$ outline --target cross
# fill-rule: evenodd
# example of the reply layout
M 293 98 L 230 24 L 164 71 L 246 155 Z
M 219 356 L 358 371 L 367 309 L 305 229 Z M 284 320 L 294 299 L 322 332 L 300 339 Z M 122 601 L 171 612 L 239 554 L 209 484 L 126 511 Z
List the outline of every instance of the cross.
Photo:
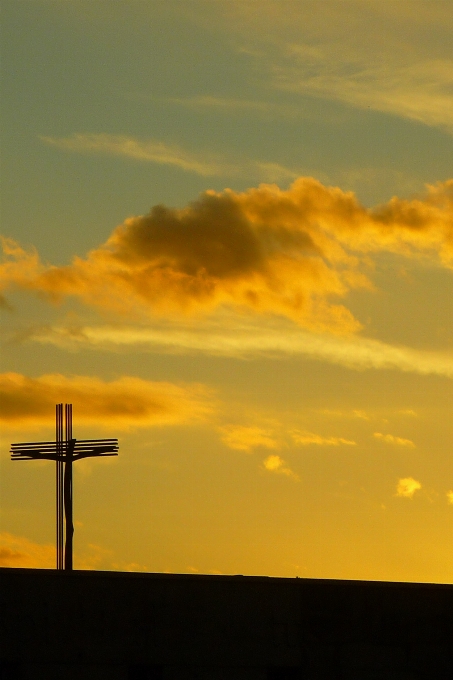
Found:
M 72 404 L 65 404 L 64 417 L 63 422 L 63 404 L 56 404 L 56 440 L 48 442 L 36 442 L 11 444 L 11 460 L 31 460 L 35 459 L 56 460 L 56 569 L 73 570 L 73 497 L 72 468 L 73 462 L 87 457 L 114 456 L 118 455 L 118 439 L 77 440 L 72 437 Z M 65 529 L 62 523 L 65 517 Z M 64 538 L 65 542 L 63 551 Z

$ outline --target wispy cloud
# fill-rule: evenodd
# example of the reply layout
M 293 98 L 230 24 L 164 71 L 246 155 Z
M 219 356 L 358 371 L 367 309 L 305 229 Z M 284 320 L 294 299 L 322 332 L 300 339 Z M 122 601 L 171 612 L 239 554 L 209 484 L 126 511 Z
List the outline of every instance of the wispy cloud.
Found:
M 218 111 L 223 111 L 229 114 L 236 112 L 239 113 L 247 113 L 286 116 L 294 117 L 298 113 L 298 109 L 293 106 L 266 101 L 249 100 L 240 98 L 231 98 L 209 95 L 200 95 L 189 97 L 163 97 L 158 99 L 164 102 L 181 106 L 191 109 L 217 112 Z
M 344 445 L 349 446 L 355 446 L 357 442 L 340 437 L 326 437 L 307 431 L 293 430 L 291 434 L 294 442 L 299 445 L 306 446 L 312 445 L 321 446 L 335 446 L 335 447 Z
M 403 438 L 399 437 L 389 434 L 384 434 L 376 431 L 373 435 L 375 438 L 387 444 L 392 445 L 403 447 L 415 448 L 414 442 L 408 439 Z
M 149 139 L 140 139 L 130 136 L 122 135 L 83 133 L 75 133 L 68 137 L 60 137 L 40 136 L 40 140 L 61 150 L 79 153 L 110 155 L 141 161 L 171 166 L 206 177 L 210 176 L 243 177 L 258 179 L 258 181 L 273 182 L 294 180 L 301 172 L 297 170 L 288 168 L 276 162 L 255 160 L 246 158 L 231 160 L 220 154 L 205 152 L 195 153 L 175 144 L 169 144 L 159 140 Z
M 127 376 L 108 382 L 95 377 L 79 376 L 68 377 L 57 374 L 44 375 L 38 378 L 31 378 L 15 373 L 0 374 L 0 402 L 1 410 L 0 421 L 3 427 L 17 428 L 46 426 L 52 422 L 55 404 L 65 401 L 73 403 L 79 421 L 83 424 L 94 424 L 98 426 L 111 426 L 113 421 L 116 428 L 123 429 L 169 425 L 204 421 L 214 412 L 212 391 L 199 384 L 179 385 L 166 382 L 153 382 Z
M 310 333 L 282 319 L 269 317 L 260 320 L 245 316 L 225 314 L 207 319 L 197 319 L 197 323 L 168 323 L 157 319 L 152 326 L 56 326 L 32 328 L 21 332 L 17 337 L 11 336 L 9 342 L 30 341 L 57 346 L 69 350 L 87 349 L 107 351 L 142 351 L 182 354 L 203 354 L 234 357 L 243 359 L 268 356 L 284 357 L 301 355 L 311 359 L 323 361 L 358 370 L 396 370 L 424 375 L 438 375 L 453 379 L 453 353 L 413 349 L 409 347 L 392 345 L 373 339 L 360 336 L 339 337 L 328 334 Z M 365 419 L 368 417 L 364 412 L 358 411 L 347 416 Z
M 314 96 L 337 100 L 362 109 L 372 109 L 396 115 L 441 128 L 453 135 L 453 97 L 451 91 L 453 83 L 453 61 L 446 59 L 429 60 L 408 64 L 398 64 L 377 60 L 373 63 L 368 56 L 339 57 L 336 51 L 325 47 L 314 48 L 306 45 L 293 45 L 287 48 L 287 59 L 292 60 L 292 65 L 278 67 L 273 70 L 277 73 L 274 83 L 278 87 Z
M 227 30 L 241 37 L 242 50 L 250 55 L 275 88 L 339 102 L 361 109 L 380 111 L 440 128 L 453 134 L 453 63 L 451 49 L 452 14 L 447 2 L 418 1 L 416 13 L 412 2 L 385 2 L 381 0 L 329 2 L 263 0 L 257 13 L 253 3 L 233 2 L 222 3 Z
M 422 487 L 420 482 L 411 477 L 406 477 L 408 478 L 403 478 L 398 481 L 396 495 L 400 497 L 403 497 L 412 499 L 416 491 L 421 489 Z
M 369 421 L 371 417 L 365 411 L 358 409 L 354 409 L 350 411 L 337 410 L 327 409 L 319 409 L 318 412 L 325 416 L 337 418 L 357 419 Z
M 452 505 L 453 505 L 453 490 L 449 490 L 446 495 L 447 495 L 447 502 Z
M 244 426 L 229 424 L 219 428 L 222 441 L 230 448 L 249 452 L 255 448 L 262 447 L 272 449 L 276 449 L 280 448 L 280 444 L 271 431 L 255 426 Z
M 218 160 L 205 154 L 195 154 L 187 151 L 176 145 L 170 145 L 158 140 L 140 140 L 136 138 L 124 135 L 75 133 L 68 137 L 58 137 L 40 136 L 41 141 L 63 150 L 79 153 L 90 153 L 107 154 L 125 157 L 140 161 L 152 162 L 157 164 L 170 165 L 204 176 L 212 176 L 238 173 L 238 167 Z

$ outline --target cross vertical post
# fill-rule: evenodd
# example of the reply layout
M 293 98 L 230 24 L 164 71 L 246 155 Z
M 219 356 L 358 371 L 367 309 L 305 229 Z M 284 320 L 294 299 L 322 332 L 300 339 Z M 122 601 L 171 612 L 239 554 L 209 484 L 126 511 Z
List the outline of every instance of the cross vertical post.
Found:
M 65 561 L 64 566 L 65 570 L 72 570 L 73 566 L 73 536 L 74 532 L 73 519 L 73 492 L 72 465 L 73 451 L 75 442 L 72 438 L 72 404 L 65 404 L 65 437 L 66 451 L 64 477 L 64 504 L 66 523 Z
M 63 558 L 63 541 L 64 537 L 63 516 L 63 426 L 63 404 L 57 404 L 56 407 L 56 567 L 58 571 L 64 569 Z
M 25 460 L 40 459 L 56 461 L 56 570 L 72 571 L 73 567 L 73 537 L 74 533 L 73 518 L 73 462 L 88 457 L 111 456 L 118 455 L 118 439 L 82 440 L 73 439 L 72 426 L 72 404 L 66 404 L 63 417 L 63 404 L 56 404 L 56 436 L 54 442 L 36 442 L 12 444 L 11 449 L 11 460 Z

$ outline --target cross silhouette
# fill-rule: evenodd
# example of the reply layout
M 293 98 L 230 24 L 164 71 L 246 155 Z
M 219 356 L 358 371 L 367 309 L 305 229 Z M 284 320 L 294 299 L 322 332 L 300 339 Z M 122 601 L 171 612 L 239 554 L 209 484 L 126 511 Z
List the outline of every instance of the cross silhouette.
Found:
M 112 456 L 118 455 L 118 439 L 75 440 L 72 435 L 72 404 L 65 404 L 64 417 L 63 422 L 63 404 L 56 404 L 56 441 L 23 443 L 11 444 L 11 460 L 24 460 L 43 459 L 56 461 L 56 569 L 73 570 L 73 497 L 72 466 L 75 461 L 89 457 Z M 65 517 L 65 528 L 63 523 Z

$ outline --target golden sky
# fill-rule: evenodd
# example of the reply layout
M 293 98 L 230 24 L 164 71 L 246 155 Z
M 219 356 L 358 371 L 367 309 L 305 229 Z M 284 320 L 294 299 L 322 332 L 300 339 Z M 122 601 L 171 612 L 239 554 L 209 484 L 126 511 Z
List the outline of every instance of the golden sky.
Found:
M 323 0 L 223 0 L 106 2 L 101 0 L 4 0 L 2 259 L 0 267 L 2 367 L 0 376 L 1 470 L 0 564 L 51 568 L 54 563 L 54 467 L 44 460 L 17 466 L 8 459 L 11 442 L 53 439 L 55 403 L 73 403 L 76 438 L 119 437 L 119 458 L 79 461 L 75 466 L 75 567 L 89 569 L 452 582 L 453 498 L 452 426 L 453 332 L 453 101 L 452 6 L 441 0 Z

